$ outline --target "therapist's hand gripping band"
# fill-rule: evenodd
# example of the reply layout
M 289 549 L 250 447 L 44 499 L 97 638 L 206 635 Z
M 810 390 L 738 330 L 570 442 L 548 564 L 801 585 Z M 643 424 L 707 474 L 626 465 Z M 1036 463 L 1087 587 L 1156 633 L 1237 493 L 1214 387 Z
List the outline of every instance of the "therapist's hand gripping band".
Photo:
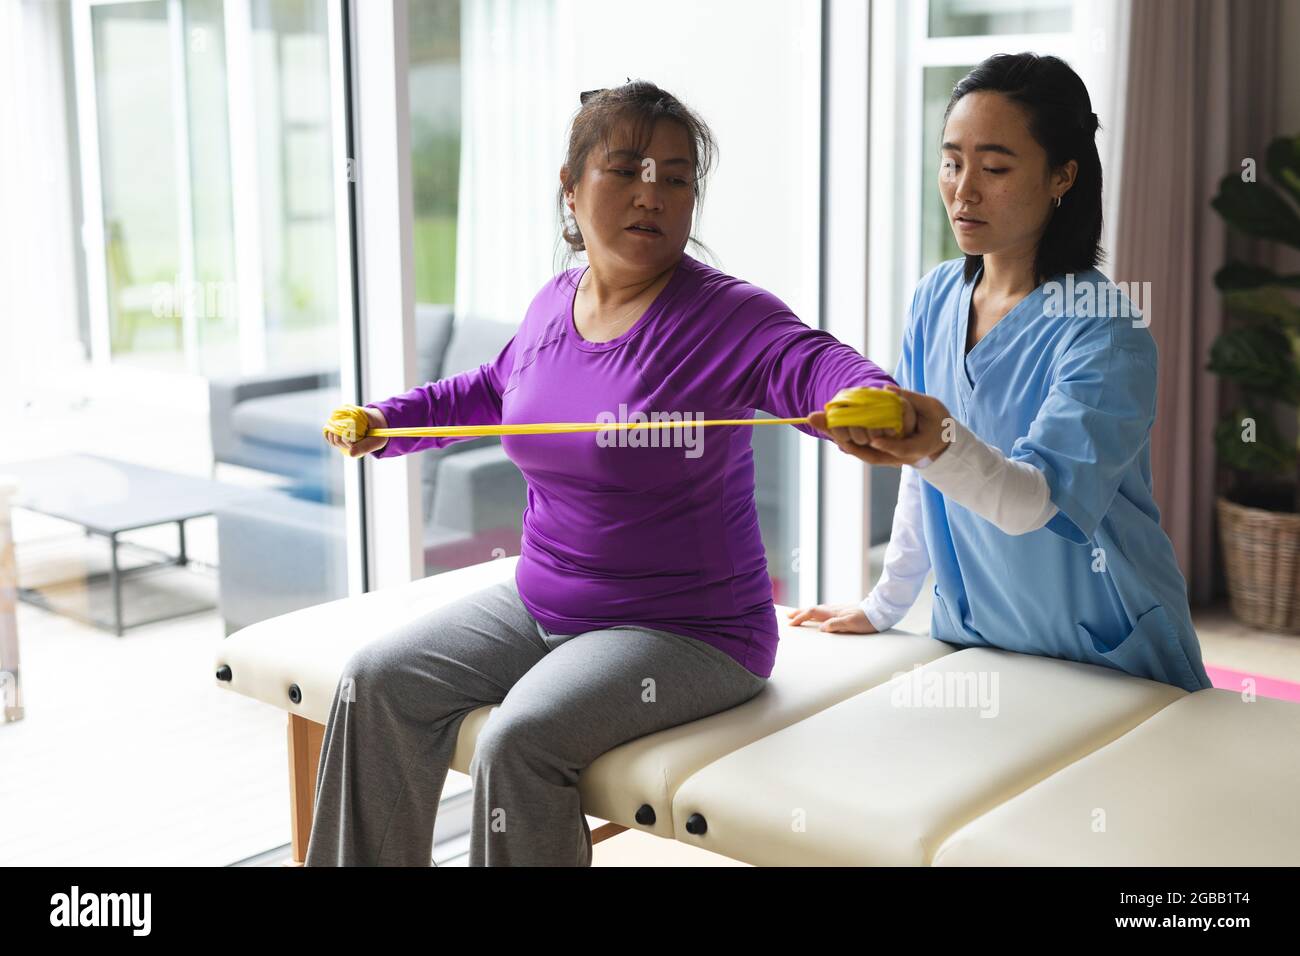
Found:
M 363 408 L 346 404 L 334 411 L 322 429 L 325 434 L 334 434 L 348 442 L 356 442 L 366 437 L 466 437 L 492 435 L 522 435 L 568 433 L 614 429 L 683 427 L 687 426 L 809 424 L 809 418 L 741 419 L 631 423 L 531 423 L 405 427 L 369 429 L 369 420 Z M 903 427 L 903 411 L 901 398 L 889 390 L 867 387 L 841 389 L 825 406 L 828 427 L 858 427 L 870 429 L 892 429 L 901 436 Z

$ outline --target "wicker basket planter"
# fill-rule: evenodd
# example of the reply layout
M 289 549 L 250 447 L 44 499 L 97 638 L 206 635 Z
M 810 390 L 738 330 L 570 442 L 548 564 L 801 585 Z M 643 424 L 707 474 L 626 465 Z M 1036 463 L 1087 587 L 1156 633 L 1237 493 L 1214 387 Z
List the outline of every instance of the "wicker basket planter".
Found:
M 1216 500 L 1232 615 L 1247 624 L 1262 629 L 1300 634 L 1300 514 L 1267 510 L 1243 505 L 1221 496 Z

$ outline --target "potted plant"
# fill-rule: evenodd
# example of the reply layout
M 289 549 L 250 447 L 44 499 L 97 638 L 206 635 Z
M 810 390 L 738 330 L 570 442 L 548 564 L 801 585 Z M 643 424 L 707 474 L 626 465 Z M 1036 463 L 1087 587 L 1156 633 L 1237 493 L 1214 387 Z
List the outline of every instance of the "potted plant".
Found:
M 1285 407 L 1294 422 L 1300 399 L 1300 308 L 1293 297 L 1300 288 L 1300 274 L 1281 275 L 1271 269 L 1233 260 L 1216 272 L 1215 283 L 1228 310 L 1238 318 L 1213 342 L 1208 369 L 1240 387 L 1240 402 L 1216 428 L 1215 441 L 1219 461 L 1235 476 L 1230 489 L 1216 500 L 1232 614 L 1249 625 L 1271 630 L 1300 633 L 1300 444 L 1285 437 L 1274 422 L 1273 410 Z M 1231 227 L 1246 235 L 1300 248 L 1300 136 L 1276 138 L 1268 147 L 1264 166 L 1275 187 L 1237 172 L 1224 177 L 1211 204 Z

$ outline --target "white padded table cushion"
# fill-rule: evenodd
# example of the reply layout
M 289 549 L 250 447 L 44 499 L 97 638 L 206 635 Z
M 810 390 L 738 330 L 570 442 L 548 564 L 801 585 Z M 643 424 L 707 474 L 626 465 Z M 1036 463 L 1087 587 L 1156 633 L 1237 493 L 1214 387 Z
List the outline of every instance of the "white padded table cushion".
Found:
M 1180 699 L 1113 742 L 1041 782 L 951 835 L 935 855 L 935 865 L 1300 866 L 1300 704 L 1263 697 L 1247 703 L 1237 692 L 1206 688 Z
M 912 673 L 857 695 L 722 758 L 685 781 L 677 791 L 673 811 L 677 839 L 756 865 L 927 865 L 945 838 L 960 827 L 1065 766 L 1109 743 L 1186 693 L 1183 689 L 1123 674 L 1110 668 L 986 648 L 969 648 L 942 657 Z M 946 698 L 950 706 L 904 706 L 910 694 L 928 680 L 965 685 L 967 707 L 955 693 Z M 684 828 L 687 818 L 696 811 L 705 817 L 708 832 L 693 836 Z M 980 680 L 995 707 L 981 708 Z
M 579 785 L 585 813 L 672 838 L 671 798 L 680 782 L 719 757 L 889 679 L 894 674 L 953 652 L 953 647 L 925 636 L 896 632 L 873 635 L 825 633 L 812 626 L 793 627 L 785 623 L 787 608 L 776 608 L 781 637 L 775 668 L 766 688 L 750 702 L 707 718 L 636 739 L 601 756 L 580 775 Z M 230 664 L 233 679 L 221 685 L 324 725 L 344 664 L 358 648 L 408 620 L 513 575 L 518 558 L 509 556 L 403 585 L 307 608 L 249 626 L 227 637 L 218 648 L 215 665 Z M 468 713 L 460 728 L 452 769 L 468 774 L 477 736 L 495 708 L 487 705 Z M 655 808 L 656 824 L 642 827 L 634 816 L 643 803 Z M 287 689 L 296 682 L 303 694 L 300 704 L 292 704 Z
M 233 680 L 219 685 L 325 725 L 343 667 L 354 652 L 394 628 L 472 592 L 512 578 L 518 558 L 513 555 L 421 579 L 399 587 L 388 588 L 309 607 L 250 625 L 226 637 L 216 648 L 215 665 L 229 664 Z M 301 691 L 301 702 L 295 705 L 289 698 L 289 686 L 296 683 Z
M 788 607 L 776 606 L 780 637 L 775 665 L 766 687 L 748 702 L 705 718 L 635 739 L 602 755 L 580 774 L 579 786 L 585 813 L 667 837 L 681 837 L 685 831 L 675 831 L 671 802 L 682 781 L 722 756 L 813 715 L 863 691 L 889 680 L 894 674 L 954 653 L 953 647 L 925 636 L 896 632 L 869 635 L 822 632 L 815 627 L 791 626 L 786 623 Z M 645 803 L 653 808 L 657 819 L 651 827 L 635 823 L 635 810 Z

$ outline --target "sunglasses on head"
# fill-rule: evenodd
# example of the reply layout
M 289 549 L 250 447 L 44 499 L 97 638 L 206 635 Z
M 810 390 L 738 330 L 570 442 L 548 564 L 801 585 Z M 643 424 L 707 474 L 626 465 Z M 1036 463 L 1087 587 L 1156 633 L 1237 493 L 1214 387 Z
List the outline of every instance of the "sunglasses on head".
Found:
M 597 89 L 585 91 L 580 93 L 580 104 L 585 105 L 592 97 L 608 91 L 606 87 L 601 89 Z M 631 82 L 630 77 L 627 77 L 627 83 Z

